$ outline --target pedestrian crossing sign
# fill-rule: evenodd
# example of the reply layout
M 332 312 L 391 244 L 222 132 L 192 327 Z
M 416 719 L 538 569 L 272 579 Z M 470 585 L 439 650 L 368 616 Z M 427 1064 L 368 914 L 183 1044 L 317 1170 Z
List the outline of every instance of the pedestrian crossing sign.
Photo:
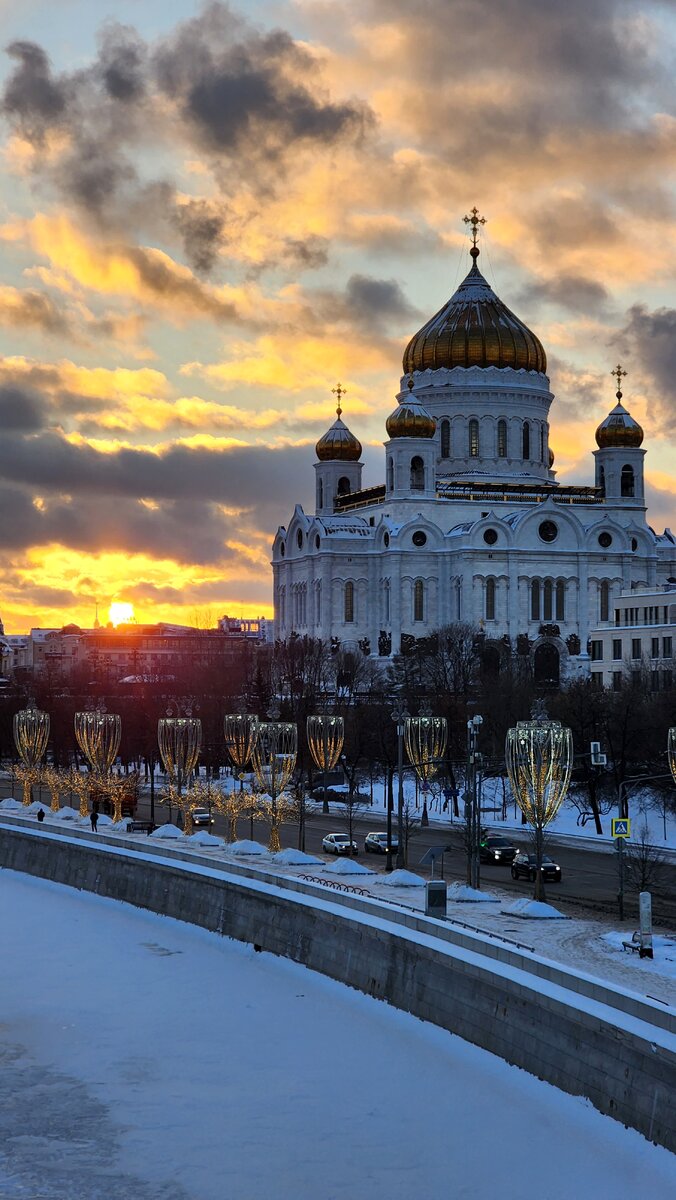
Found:
M 630 818 L 611 818 L 611 836 L 614 838 L 630 838 Z

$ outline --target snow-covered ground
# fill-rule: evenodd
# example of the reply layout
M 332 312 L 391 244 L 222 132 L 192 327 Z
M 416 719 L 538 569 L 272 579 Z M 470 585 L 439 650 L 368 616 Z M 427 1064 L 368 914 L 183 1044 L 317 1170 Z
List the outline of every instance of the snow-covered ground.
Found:
M 624 1200 L 639 1195 L 668 1200 L 676 1194 L 676 1158 L 591 1108 L 457 1038 L 293 964 L 183 924 L 41 880 L 0 871 L 0 960 L 5 964 L 0 1039 L 0 1196 L 5 1200 L 308 1200 L 414 1200 L 420 1196 L 514 1200 L 529 1191 L 552 1200 L 591 1196 L 598 1200 Z

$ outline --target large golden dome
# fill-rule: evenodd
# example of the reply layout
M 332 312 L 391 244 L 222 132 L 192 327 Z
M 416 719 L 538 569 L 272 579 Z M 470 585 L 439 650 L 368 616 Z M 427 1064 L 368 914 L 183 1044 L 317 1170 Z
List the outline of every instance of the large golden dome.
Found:
M 644 436 L 643 428 L 631 417 L 618 398 L 618 402 L 605 419 L 598 427 L 595 434 L 597 445 L 601 448 L 637 448 L 641 446 Z
M 316 444 L 316 456 L 321 461 L 358 461 L 362 452 L 362 445 L 343 422 L 340 415 L 342 411 L 339 406 L 337 410 L 338 415 L 335 422 Z
M 469 252 L 474 261 L 471 270 L 447 304 L 416 333 L 407 346 L 403 359 L 404 373 L 431 369 L 463 367 L 489 367 L 521 369 L 546 373 L 546 355 L 540 340 L 498 298 L 477 267 L 478 247 L 473 246 Z
M 401 402 L 386 420 L 386 429 L 390 438 L 414 437 L 423 438 L 433 438 L 436 430 L 436 420 L 412 394 L 413 381 L 410 377 L 408 382 L 409 392 L 409 398 Z

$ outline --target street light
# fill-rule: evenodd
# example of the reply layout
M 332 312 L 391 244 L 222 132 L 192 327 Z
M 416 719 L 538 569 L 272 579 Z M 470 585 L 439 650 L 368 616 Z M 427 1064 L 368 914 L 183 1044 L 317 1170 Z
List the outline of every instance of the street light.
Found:
M 479 891 L 480 887 L 480 830 L 481 826 L 480 807 L 480 776 L 481 756 L 477 749 L 480 729 L 483 723 L 483 717 L 477 714 L 467 721 L 467 762 L 466 783 L 464 799 L 465 806 L 467 856 L 467 885 Z
M 427 810 L 427 792 L 430 781 L 438 771 L 439 763 L 446 750 L 448 729 L 446 718 L 432 717 L 428 711 L 421 711 L 421 716 L 407 719 L 405 729 L 405 745 L 407 754 L 422 784 L 423 790 L 423 810 L 420 827 L 429 825 Z
M 178 806 L 183 816 L 183 831 L 186 836 L 192 832 L 192 808 L 195 807 L 188 796 L 187 804 L 183 802 L 183 787 L 196 765 L 201 747 L 202 727 L 200 719 L 191 717 L 167 717 L 158 719 L 158 745 L 164 769 L 170 781 L 170 803 L 175 787 Z
M 670 770 L 675 783 L 676 783 L 676 727 L 671 727 L 668 732 L 668 747 L 667 752 Z
M 50 728 L 50 718 L 48 713 L 38 710 L 33 701 L 29 701 L 26 708 L 15 713 L 13 721 L 13 732 L 15 745 L 23 765 L 23 805 L 30 805 L 32 797 L 32 786 L 39 776 L 39 764 L 46 750 Z
M 74 716 L 74 729 L 77 742 L 95 776 L 97 787 L 105 794 L 112 796 L 114 805 L 113 819 L 116 823 L 121 820 L 122 789 L 113 787 L 110 780 L 110 771 L 118 753 L 121 737 L 121 719 L 119 715 L 107 713 L 97 709 L 93 711 L 76 712 Z M 86 801 L 81 791 L 80 800 L 81 815 L 86 816 Z
M 512 789 L 519 805 L 534 833 L 536 861 L 535 900 L 545 900 L 542 877 L 544 830 L 557 813 L 568 789 L 573 761 L 573 741 L 570 729 L 538 712 L 530 721 L 519 722 L 507 732 L 505 751 L 507 771 Z
M 243 807 L 244 773 L 250 761 L 258 727 L 258 716 L 243 713 L 225 714 L 224 721 L 224 738 L 229 755 L 238 772 L 240 787 L 240 807 Z M 254 808 L 252 803 L 250 819 L 250 832 L 253 841 L 253 835 Z
M 323 772 L 323 813 L 329 813 L 327 778 L 327 773 L 336 766 L 343 748 L 344 740 L 344 721 L 343 717 L 324 714 L 308 715 L 306 725 L 308 745 L 314 762 L 318 769 Z
M 404 698 L 399 697 L 391 714 L 392 720 L 396 723 L 398 762 L 397 826 L 397 834 L 398 840 L 396 864 L 398 869 L 405 867 L 404 848 L 403 810 L 403 749 L 406 724 L 410 717 Z M 391 810 L 388 802 L 388 825 L 387 832 L 388 844 L 386 864 L 386 871 L 392 871 L 391 838 Z
M 271 797 L 271 829 L 268 849 L 275 854 L 282 848 L 279 837 L 279 819 L 280 815 L 279 798 L 287 785 L 295 768 L 297 756 L 297 724 L 288 722 L 271 721 L 259 723 L 252 751 L 252 763 L 259 787 Z

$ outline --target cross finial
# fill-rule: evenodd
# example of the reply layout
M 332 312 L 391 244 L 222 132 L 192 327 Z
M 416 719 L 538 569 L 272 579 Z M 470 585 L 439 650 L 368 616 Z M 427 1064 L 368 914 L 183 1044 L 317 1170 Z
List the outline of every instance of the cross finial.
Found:
M 346 393 L 347 389 L 343 387 L 339 381 L 336 386 L 332 390 L 333 394 L 335 394 L 337 398 L 337 409 L 336 409 L 338 417 L 340 417 L 342 412 L 341 399 Z
M 477 247 L 477 243 L 479 231 L 479 226 L 486 225 L 486 218 L 479 215 L 478 209 L 474 205 L 469 215 L 465 215 L 463 219 L 464 223 L 471 226 L 472 248 L 470 252 L 473 259 L 478 258 L 479 251 Z
M 621 382 L 622 378 L 626 376 L 627 374 L 626 370 L 623 370 L 619 362 L 616 367 L 611 371 L 611 375 L 617 378 L 617 386 L 616 397 L 618 402 L 622 399 Z

